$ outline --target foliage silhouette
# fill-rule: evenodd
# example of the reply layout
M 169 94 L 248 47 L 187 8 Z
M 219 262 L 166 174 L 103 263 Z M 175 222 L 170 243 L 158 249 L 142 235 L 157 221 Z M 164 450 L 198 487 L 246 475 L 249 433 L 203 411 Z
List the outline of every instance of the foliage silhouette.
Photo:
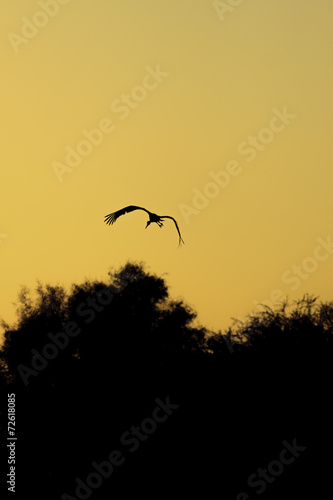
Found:
M 127 453 L 125 462 L 91 494 L 92 498 L 111 498 L 112 494 L 144 493 L 153 499 L 160 491 L 188 495 L 201 490 L 207 498 L 215 498 L 217 486 L 220 497 L 235 498 L 241 490 L 255 498 L 256 492 L 247 485 L 247 477 L 261 465 L 277 456 L 283 440 L 294 440 L 308 448 L 304 455 L 268 488 L 264 498 L 296 498 L 313 488 L 318 496 L 330 466 L 323 453 L 331 444 L 331 410 L 328 397 L 332 378 L 333 303 L 321 303 L 315 298 L 307 295 L 293 306 L 284 303 L 275 310 L 268 309 L 250 316 L 243 322 L 236 322 L 224 333 L 210 331 L 196 323 L 196 313 L 181 300 L 170 300 L 165 280 L 147 272 L 143 264 L 128 263 L 118 271 L 110 271 L 107 281 L 86 281 L 65 291 L 63 287 L 37 284 L 35 300 L 25 287 L 20 292 L 17 307 L 17 322 L 14 326 L 3 323 L 5 338 L 1 353 L 1 388 L 17 394 L 18 470 L 18 498 L 59 498 L 66 492 L 75 498 L 76 477 L 85 479 L 93 462 L 104 461 L 112 449 L 120 449 L 120 438 L 125 431 L 150 416 L 157 398 L 168 398 L 180 408 L 141 444 L 136 454 Z M 27 385 L 18 370 L 19 365 L 30 366 L 37 353 L 53 353 L 46 366 L 29 375 Z M 45 351 L 45 346 L 52 343 L 59 332 L 63 348 Z M 77 334 L 66 336 L 66 329 Z

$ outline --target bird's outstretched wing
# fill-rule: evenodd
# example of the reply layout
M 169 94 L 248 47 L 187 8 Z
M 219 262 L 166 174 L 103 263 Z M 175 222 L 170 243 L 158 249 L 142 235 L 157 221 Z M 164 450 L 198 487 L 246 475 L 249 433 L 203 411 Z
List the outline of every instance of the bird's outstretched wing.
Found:
M 140 207 L 131 205 L 124 208 L 113 213 L 106 215 L 105 218 L 104 222 L 105 222 L 110 225 L 114 223 L 120 216 L 138 209 L 143 210 L 149 213 L 145 208 Z
M 168 218 L 172 220 L 173 220 L 177 230 L 179 237 L 179 246 L 181 246 L 181 244 L 185 244 L 181 236 L 181 235 L 178 225 L 176 221 L 173 217 L 169 216 L 163 216 L 160 218 L 165 219 L 163 218 Z

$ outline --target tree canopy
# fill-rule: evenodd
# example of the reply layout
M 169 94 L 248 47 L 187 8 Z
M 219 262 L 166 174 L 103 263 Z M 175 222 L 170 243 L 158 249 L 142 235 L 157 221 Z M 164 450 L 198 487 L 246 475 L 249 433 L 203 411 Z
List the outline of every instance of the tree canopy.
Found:
M 314 471 L 323 466 L 323 451 L 317 442 L 328 437 L 331 415 L 328 393 L 332 376 L 331 360 L 333 351 L 333 303 L 322 303 L 308 294 L 294 304 L 283 303 L 279 307 L 252 314 L 244 322 L 236 321 L 225 331 L 213 332 L 199 325 L 195 311 L 181 299 L 171 299 L 165 280 L 147 271 L 142 263 L 128 263 L 120 269 L 110 271 L 105 281 L 84 281 L 69 288 L 38 283 L 34 295 L 25 287 L 20 291 L 17 304 L 17 321 L 13 326 L 2 322 L 5 332 L 1 355 L 1 387 L 16 394 L 21 473 L 24 478 L 24 495 L 31 490 L 36 498 L 59 498 L 66 493 L 75 497 L 76 478 L 84 478 L 93 464 L 121 446 L 123 436 L 140 422 L 146 422 L 146 435 L 141 440 L 132 437 L 132 450 L 140 442 L 138 454 L 125 453 L 126 460 L 105 484 L 94 491 L 94 498 L 105 498 L 116 491 L 155 492 L 157 483 L 167 489 L 177 488 L 184 492 L 214 489 L 219 482 L 221 493 L 233 498 L 241 491 L 248 491 L 247 478 L 264 460 L 273 458 L 284 439 L 295 439 L 311 450 L 299 473 Z M 173 409 L 165 424 L 159 423 L 150 437 L 151 414 L 160 415 L 169 401 Z M 287 476 L 273 490 L 282 495 Z M 315 418 L 309 413 L 315 407 Z

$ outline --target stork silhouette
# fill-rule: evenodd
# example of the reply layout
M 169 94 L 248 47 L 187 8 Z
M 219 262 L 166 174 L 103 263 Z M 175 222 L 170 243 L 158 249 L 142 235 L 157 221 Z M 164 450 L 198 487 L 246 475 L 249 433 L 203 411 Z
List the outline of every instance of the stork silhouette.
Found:
M 178 225 L 176 221 L 173 217 L 167 215 L 163 216 L 159 216 L 156 214 L 151 212 L 144 208 L 136 206 L 131 205 L 113 213 L 109 214 L 105 216 L 105 222 L 110 225 L 114 224 L 119 217 L 127 213 L 131 212 L 135 210 L 143 210 L 149 215 L 149 219 L 147 222 L 145 229 L 152 223 L 157 223 L 159 227 L 163 227 L 163 223 L 165 218 L 172 219 L 176 227 L 179 237 L 179 247 L 182 243 L 184 244 Z

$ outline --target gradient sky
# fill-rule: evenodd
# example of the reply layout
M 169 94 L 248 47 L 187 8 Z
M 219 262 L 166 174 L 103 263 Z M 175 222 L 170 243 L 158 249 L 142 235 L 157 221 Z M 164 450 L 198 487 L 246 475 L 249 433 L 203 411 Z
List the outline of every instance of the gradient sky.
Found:
M 0 316 L 8 321 L 14 320 L 14 303 L 21 284 L 34 288 L 37 280 L 66 286 L 89 278 L 103 279 L 112 265 L 117 268 L 128 260 L 147 262 L 147 270 L 165 276 L 173 298 L 182 298 L 197 310 L 200 323 L 215 329 L 226 329 L 232 319 L 259 309 L 255 302 L 277 300 L 287 294 L 293 301 L 308 292 L 332 301 L 333 249 L 331 245 L 333 202 L 332 136 L 333 122 L 333 3 L 326 0 L 246 0 L 238 2 L 197 0 L 140 0 L 50 1 L 18 0 L 1 6 L 2 64 L 1 121 Z M 186 245 L 178 250 L 178 237 L 172 222 L 167 220 L 163 230 L 154 225 L 145 230 L 147 215 L 141 211 L 126 215 L 110 228 L 103 223 L 104 215 L 130 204 L 142 205 L 156 214 L 170 214 L 177 219 Z M 104 132 L 88 134 L 98 127 Z M 83 153 L 73 158 L 73 149 Z

